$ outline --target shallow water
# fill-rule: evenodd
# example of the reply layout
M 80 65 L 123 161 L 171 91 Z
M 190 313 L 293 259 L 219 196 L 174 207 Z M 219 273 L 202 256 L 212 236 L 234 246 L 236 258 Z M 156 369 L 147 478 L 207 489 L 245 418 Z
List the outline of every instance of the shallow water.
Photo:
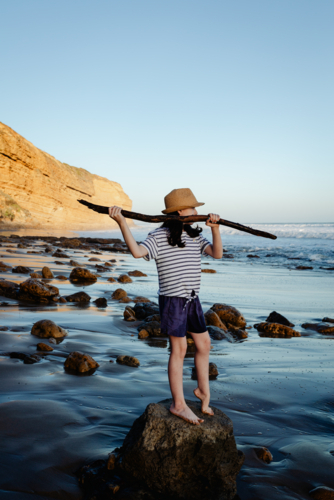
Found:
M 8 306 L 0 306 L 0 326 L 9 326 L 9 331 L 0 331 L 0 353 L 15 351 L 33 354 L 40 339 L 29 334 L 33 323 L 41 319 L 51 319 L 69 331 L 69 335 L 38 363 L 30 365 L 0 354 L 0 430 L 2 447 L 0 474 L 0 500 L 57 499 L 82 499 L 82 493 L 73 472 L 86 461 L 103 458 L 122 442 L 133 422 L 149 404 L 170 397 L 166 369 L 169 352 L 167 339 L 138 340 L 136 328 L 138 324 L 125 322 L 122 315 L 126 305 L 110 300 L 111 293 L 118 287 L 125 288 L 130 297 L 141 295 L 157 301 L 157 276 L 154 264 L 134 259 L 128 255 L 106 252 L 98 256 L 103 262 L 115 257 L 118 265 L 89 287 L 80 287 L 55 279 L 51 281 L 65 295 L 84 289 L 94 299 L 103 296 L 108 298 L 108 308 L 82 307 L 70 303 L 45 306 L 27 305 L 0 297 Z M 232 419 L 238 447 L 244 451 L 246 459 L 238 478 L 238 493 L 242 500 L 265 499 L 307 499 L 309 490 L 321 484 L 334 488 L 334 393 L 333 336 L 325 336 L 300 328 L 305 321 L 319 322 L 324 316 L 334 317 L 333 298 L 333 275 L 324 271 L 302 272 L 242 259 L 225 259 L 219 262 L 206 257 L 202 265 L 216 269 L 217 274 L 202 274 L 201 301 L 205 310 L 217 301 L 236 306 L 244 315 L 249 326 L 266 318 L 271 311 L 275 310 L 286 316 L 302 334 L 301 338 L 283 339 L 260 338 L 255 328 L 249 330 L 249 338 L 243 342 L 212 341 L 211 361 L 217 364 L 220 374 L 216 380 L 211 382 L 212 404 L 223 411 Z M 23 248 L 18 254 L 5 253 L 6 247 L 1 247 L 1 260 L 12 264 L 28 265 L 37 271 L 47 264 L 55 274 L 69 275 L 70 267 L 55 265 L 51 255 L 27 254 Z M 91 376 L 76 376 L 65 373 L 63 366 L 66 355 L 76 349 L 92 355 L 101 367 Z M 148 278 L 133 278 L 133 283 L 124 285 L 107 283 L 106 278 L 119 275 L 137 268 L 148 274 Z M 195 385 L 191 378 L 193 354 L 189 351 L 184 368 L 185 397 L 192 399 Z M 115 359 L 120 353 L 137 356 L 141 364 L 138 369 L 116 364 Z M 267 446 L 273 454 L 273 462 L 268 465 L 258 461 L 253 446 Z M 75 260 L 87 264 L 90 253 L 66 250 Z M 6 273 L 0 274 L 0 278 L 21 282 L 28 276 Z

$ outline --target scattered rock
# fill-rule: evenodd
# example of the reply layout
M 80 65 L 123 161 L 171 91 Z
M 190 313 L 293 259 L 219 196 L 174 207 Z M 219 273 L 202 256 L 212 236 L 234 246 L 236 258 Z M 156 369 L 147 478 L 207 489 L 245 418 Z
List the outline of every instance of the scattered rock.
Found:
M 132 283 L 133 281 L 128 275 L 124 274 L 118 277 L 117 281 L 121 283 Z
M 191 425 L 170 413 L 169 408 L 173 400 L 169 399 L 156 404 L 150 404 L 142 415 L 135 421 L 118 453 L 116 466 L 125 474 L 135 481 L 139 480 L 145 483 L 147 487 L 157 495 L 161 495 L 165 498 L 181 498 L 185 500 L 211 500 L 215 498 L 230 500 L 236 495 L 236 477 L 239 472 L 244 460 L 243 454 L 237 450 L 233 433 L 232 421 L 218 409 L 213 408 L 214 416 L 207 416 L 201 413 L 199 404 L 189 400 L 185 401 L 195 414 L 204 419 L 203 423 L 197 426 Z
M 19 265 L 19 266 L 12 268 L 12 273 L 25 274 L 29 274 L 34 271 L 32 269 L 28 267 L 22 266 Z
M 157 321 L 147 321 L 140 325 L 141 326 L 137 329 L 140 330 L 144 329 L 149 333 L 150 337 L 165 337 L 166 335 L 161 332 L 161 323 Z
M 309 494 L 313 499 L 318 500 L 334 500 L 334 490 L 331 488 L 324 486 L 320 486 L 310 491 Z
M 115 283 L 116 281 L 117 280 L 112 277 L 109 277 L 107 280 L 108 282 Z
M 30 277 L 36 279 L 41 279 L 43 278 L 42 274 L 34 272 L 32 272 L 31 274 L 30 272 Z
M 320 269 L 333 271 L 334 269 L 334 267 L 324 267 L 320 266 Z
M 69 302 L 73 302 L 88 303 L 91 299 L 91 297 L 86 293 L 82 291 L 81 291 L 68 296 L 65 296 L 66 301 Z
M 113 267 L 113 265 L 109 262 L 105 262 L 104 265 L 105 266 L 109 267 Z
M 19 285 L 16 283 L 11 282 L 6 280 L 0 280 L 0 296 L 4 296 L 8 298 L 17 299 L 18 297 L 19 289 Z
M 225 325 L 220 319 L 218 315 L 211 309 L 210 309 L 204 314 L 205 322 L 206 320 L 206 325 L 208 325 L 219 328 L 225 331 L 227 331 L 227 327 Z
M 8 331 L 8 327 L 6 326 L 0 326 L 0 331 Z
M 127 303 L 131 302 L 131 299 L 127 296 L 122 298 L 118 301 L 121 303 Z
M 140 330 L 138 334 L 138 338 L 142 339 L 146 338 L 150 336 L 148 332 L 144 329 L 143 329 L 141 330 Z
M 65 253 L 58 249 L 57 248 L 56 252 L 53 253 L 52 256 L 58 258 L 62 258 L 69 259 L 70 257 Z
M 204 268 L 206 269 L 202 269 L 201 272 L 204 273 L 212 273 L 210 274 L 216 273 L 216 270 L 212 269 Z
M 127 296 L 127 292 L 124 290 L 120 288 L 114 291 L 111 297 L 111 298 L 115 300 L 119 300 Z
M 321 334 L 333 334 L 334 332 L 334 326 L 329 326 L 328 324 L 324 323 L 321 322 L 321 323 L 314 324 L 310 323 L 306 323 L 302 324 L 302 328 L 307 329 L 313 330 Z
M 75 239 L 66 239 L 62 241 L 61 246 L 64 248 L 70 248 L 72 249 L 81 247 L 82 245 L 81 241 L 79 239 L 73 238 Z
M 45 266 L 42 269 L 42 274 L 43 278 L 47 279 L 51 279 L 55 277 L 54 276 L 52 272 L 49 267 Z
M 125 365 L 132 367 L 136 367 L 140 366 L 140 363 L 138 359 L 134 357 L 125 355 L 121 355 L 117 357 L 117 363 Z
M 153 302 L 139 302 L 134 305 L 133 310 L 134 310 L 136 319 L 141 320 L 143 320 L 149 316 L 160 313 L 158 304 L 157 304 Z
M 95 282 L 97 281 L 97 277 L 92 273 L 88 270 L 81 267 L 75 267 L 71 272 L 69 279 L 74 282 Z
M 58 265 L 68 265 L 64 262 L 58 261 L 54 261 L 55 264 Z
M 234 342 L 234 339 L 232 335 L 225 329 L 225 330 L 215 326 L 208 326 L 208 331 L 211 338 L 215 340 L 227 340 L 230 342 Z
M 62 275 L 58 275 L 57 274 L 56 279 L 61 280 L 67 280 L 68 278 L 66 276 Z
M 147 297 L 138 296 L 133 300 L 135 303 L 142 302 L 150 302 L 150 299 L 146 298 Z
M 59 297 L 59 298 L 58 302 L 61 303 L 66 303 L 67 301 L 65 297 Z
M 97 307 L 101 307 L 103 308 L 107 307 L 108 303 L 107 305 L 107 299 L 103 297 L 97 299 L 93 302 L 95 303 Z
M 261 337 L 283 338 L 288 337 L 286 338 L 295 337 L 300 337 L 301 335 L 300 333 L 287 326 L 276 323 L 270 323 L 262 322 L 253 326 L 258 330 Z
M 32 354 L 33 355 L 29 355 L 22 353 L 16 352 L 13 352 L 9 353 L 10 358 L 18 359 L 23 360 L 24 364 L 33 364 L 39 361 L 40 359 L 40 357 L 36 355 Z
M 33 325 L 31 332 L 32 335 L 42 338 L 47 338 L 51 337 L 56 338 L 62 338 L 67 336 L 68 332 L 64 329 L 57 325 L 51 320 L 40 320 Z
M 50 352 L 54 350 L 53 349 L 50 345 L 43 343 L 38 343 L 37 345 L 37 349 L 41 351 L 46 351 Z
M 224 323 L 227 328 L 236 327 L 241 329 L 245 328 L 246 322 L 242 314 L 235 308 L 231 306 L 225 304 L 215 303 L 211 308 L 219 317 L 222 322 Z
M 291 327 L 292 327 L 296 326 L 289 321 L 289 320 L 279 313 L 278 313 L 275 311 L 274 311 L 270 313 L 266 320 L 266 322 L 272 323 L 276 323 Z
M 248 254 L 247 257 L 250 258 L 261 258 L 257 255 L 253 254 Z
M 294 269 L 299 270 L 311 270 L 314 268 L 310 266 L 304 266 L 300 265 L 302 266 L 298 266 Z
M 38 302 L 48 302 L 56 299 L 59 294 L 59 288 L 43 283 L 35 279 L 31 278 L 20 284 L 20 290 L 18 296 L 19 300 L 24 300 Z
M 322 319 L 322 322 L 333 323 L 334 323 L 334 319 L 327 317 L 326 317 Z
M 80 267 L 83 265 L 78 262 L 74 260 L 70 260 L 70 266 L 75 267 Z
M 232 331 L 232 335 L 238 340 L 242 340 L 243 339 L 248 338 L 248 334 L 245 330 L 239 329 L 237 330 Z
M 124 311 L 124 320 L 129 321 L 136 321 L 135 314 L 135 312 L 128 306 L 127 306 Z
M 254 448 L 253 448 L 258 458 L 268 464 L 272 462 L 273 458 L 273 457 L 270 451 L 265 447 L 256 447 Z
M 64 368 L 72 372 L 85 373 L 92 372 L 100 366 L 90 355 L 82 353 L 78 351 L 75 351 L 70 353 L 66 360 L 65 359 Z
M 88 259 L 88 261 L 93 261 L 91 262 L 100 261 L 102 260 L 99 258 L 98 258 L 93 257 L 93 258 Z
M 234 259 L 234 255 L 233 254 L 223 253 L 223 258 Z
M 147 277 L 147 274 L 144 273 L 138 270 L 136 270 L 128 272 L 129 277 L 130 276 L 139 277 Z
M 5 272 L 10 270 L 11 268 L 12 270 L 12 266 L 8 265 L 1 261 L 0 264 L 0 272 Z
M 215 363 L 209 363 L 209 379 L 212 380 L 216 379 L 219 374 L 217 366 Z M 196 367 L 193 367 L 192 370 L 192 378 L 193 380 L 197 380 L 197 376 Z

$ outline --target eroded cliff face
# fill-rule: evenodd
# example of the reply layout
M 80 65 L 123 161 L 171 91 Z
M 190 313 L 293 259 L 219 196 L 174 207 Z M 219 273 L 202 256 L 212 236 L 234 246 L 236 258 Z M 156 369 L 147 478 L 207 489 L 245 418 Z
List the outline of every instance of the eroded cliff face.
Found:
M 39 228 L 77 230 L 107 229 L 117 225 L 108 216 L 95 213 L 76 201 L 82 198 L 93 203 L 107 206 L 116 205 L 121 206 L 127 210 L 131 210 L 132 202 L 118 183 L 91 173 L 83 169 L 70 166 L 59 161 L 53 157 L 37 148 L 10 128 L 0 122 L 0 229 L 15 228 Z

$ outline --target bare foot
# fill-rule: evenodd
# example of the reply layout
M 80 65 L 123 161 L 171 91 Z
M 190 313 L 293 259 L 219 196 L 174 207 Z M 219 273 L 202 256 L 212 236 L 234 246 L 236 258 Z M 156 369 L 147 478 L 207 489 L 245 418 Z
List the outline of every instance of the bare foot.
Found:
M 201 400 L 202 403 L 201 408 L 202 413 L 212 416 L 214 415 L 214 413 L 212 409 L 208 406 L 210 398 L 211 397 L 207 396 L 197 387 L 193 392 L 196 397 Z
M 170 412 L 174 415 L 184 420 L 189 423 L 193 424 L 194 425 L 198 425 L 204 421 L 204 420 L 197 417 L 187 405 L 185 407 L 181 408 L 176 408 L 174 404 L 173 402 L 170 408 Z

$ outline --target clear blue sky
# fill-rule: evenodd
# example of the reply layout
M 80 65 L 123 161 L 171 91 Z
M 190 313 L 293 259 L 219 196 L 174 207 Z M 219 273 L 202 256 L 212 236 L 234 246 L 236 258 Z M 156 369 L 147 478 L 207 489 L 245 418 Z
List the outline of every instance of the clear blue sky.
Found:
M 206 202 L 200 213 L 217 212 L 224 218 L 240 222 L 334 222 L 333 90 L 334 86 L 333 44 L 334 6 L 333 0 L 83 0 L 10 0 L 1 4 L 1 89 L 0 120 L 42 149 L 62 161 L 119 182 L 133 201 L 133 210 L 154 214 L 163 209 L 163 196 L 175 187 L 191 187 L 200 201 Z

